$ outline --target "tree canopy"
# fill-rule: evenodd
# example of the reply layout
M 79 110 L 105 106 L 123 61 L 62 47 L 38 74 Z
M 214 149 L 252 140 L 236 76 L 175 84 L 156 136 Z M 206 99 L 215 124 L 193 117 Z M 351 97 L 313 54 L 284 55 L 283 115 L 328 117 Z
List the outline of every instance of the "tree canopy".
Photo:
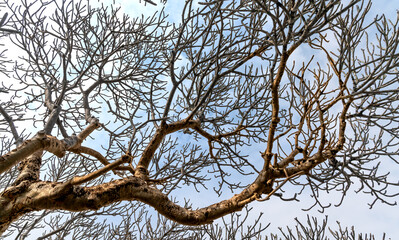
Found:
M 74 239 L 167 239 L 240 238 L 264 238 L 266 226 L 258 219 L 246 229 L 242 223 L 253 202 L 267 202 L 271 197 L 294 202 L 301 194 L 310 194 L 314 202 L 310 206 L 323 210 L 331 205 L 320 200 L 319 195 L 324 192 L 339 194 L 342 203 L 355 182 L 361 186 L 357 191 L 372 196 L 371 208 L 376 202 L 395 206 L 398 194 L 398 176 L 388 174 L 398 168 L 399 124 L 399 93 L 398 70 L 399 18 L 387 19 L 384 15 L 370 16 L 371 1 L 351 0 L 298 0 L 184 1 L 182 13 L 159 11 L 148 17 L 133 13 L 128 15 L 112 5 L 93 6 L 83 1 L 4 1 L 0 10 L 5 12 L 0 23 L 2 41 L 8 40 L 6 48 L 19 48 L 18 52 L 1 52 L 0 68 L 2 74 L 0 114 L 1 147 L 0 168 L 0 233 L 22 239 L 29 237 L 35 230 L 43 228 L 39 239 L 63 239 L 68 236 Z M 327 231 L 325 221 L 309 218 L 307 223 L 298 222 L 297 234 L 322 238 Z M 229 214 L 232 220 L 222 228 L 211 223 Z M 329 233 L 338 239 L 355 233 L 341 229 Z M 213 204 L 203 206 L 194 196 L 194 192 Z M 293 240 L 294 232 L 288 228 L 280 235 Z M 148 9 L 154 4 L 172 4 L 167 2 L 146 1 Z M 179 22 L 171 22 L 168 14 L 179 16 Z

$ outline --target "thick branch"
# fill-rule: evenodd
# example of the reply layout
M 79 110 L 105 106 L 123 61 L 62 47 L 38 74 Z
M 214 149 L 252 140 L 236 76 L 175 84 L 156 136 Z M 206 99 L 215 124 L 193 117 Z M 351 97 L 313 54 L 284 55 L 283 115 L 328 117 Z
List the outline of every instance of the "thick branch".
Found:
M 147 170 L 150 163 L 153 157 L 155 152 L 158 148 L 166 135 L 186 128 L 192 128 L 200 124 L 200 121 L 191 120 L 187 121 L 183 120 L 169 124 L 165 124 L 161 125 L 161 127 L 157 129 L 154 136 L 146 148 L 143 152 L 141 157 L 137 165 L 135 175 L 137 177 L 146 178 L 148 174 Z
M 23 159 L 29 156 L 39 150 L 44 148 L 45 144 L 45 136 L 44 132 L 39 132 L 36 136 L 31 139 L 26 141 L 15 149 L 8 153 L 0 157 L 0 173 L 2 173 L 6 171 Z
M 8 153 L 0 157 L 0 174 L 6 171 L 16 164 L 37 151 L 41 150 L 45 150 L 50 152 L 54 154 L 58 157 L 63 157 L 66 150 L 72 149 L 80 145 L 87 136 L 100 126 L 97 120 L 93 119 L 90 124 L 90 125 L 77 136 L 62 140 L 58 140 L 58 139 L 52 136 L 45 135 L 45 131 L 40 131 L 31 139 L 26 141 L 15 149 Z
M 137 200 L 146 203 L 155 208 L 158 212 L 171 219 L 177 222 L 189 225 L 197 225 L 210 223 L 215 219 L 219 218 L 227 214 L 241 210 L 248 202 L 256 200 L 255 193 L 263 191 L 261 183 L 264 179 L 266 175 L 262 174 L 255 182 L 241 193 L 236 195 L 231 198 L 209 206 L 195 210 L 190 210 L 182 207 L 169 200 L 166 195 L 157 189 L 150 186 L 142 179 L 135 177 L 131 177 L 103 184 L 93 187 L 70 186 L 70 190 L 59 191 L 59 188 L 65 188 L 65 183 L 60 183 L 38 182 L 31 185 L 29 191 L 23 196 L 17 199 L 15 204 L 11 203 L 2 206 L 4 210 L 0 214 L 0 223 L 4 221 L 4 217 L 12 211 L 12 205 L 23 206 L 20 210 L 63 209 L 61 210 L 76 211 L 95 210 L 113 203 L 125 200 Z M 55 192 L 60 194 L 55 196 Z
M 272 151 L 274 139 L 275 132 L 278 124 L 280 120 L 278 115 L 279 113 L 279 94 L 278 92 L 280 83 L 284 73 L 289 55 L 285 52 L 284 52 L 281 57 L 280 63 L 278 69 L 277 74 L 272 84 L 272 118 L 271 123 L 269 129 L 266 151 L 262 154 L 263 159 L 264 157 L 265 163 L 263 169 L 265 169 L 266 170 L 269 166 L 272 156 Z

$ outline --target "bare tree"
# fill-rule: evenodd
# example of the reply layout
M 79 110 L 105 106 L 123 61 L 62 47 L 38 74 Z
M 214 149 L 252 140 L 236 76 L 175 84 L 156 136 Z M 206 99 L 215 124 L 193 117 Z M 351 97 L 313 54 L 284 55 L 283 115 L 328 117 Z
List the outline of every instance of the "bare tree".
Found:
M 359 0 L 344 1 L 302 0 L 185 1 L 180 24 L 169 23 L 165 11 L 157 12 L 151 17 L 131 18 L 112 6 L 95 8 L 81 1 L 4 1 L 10 12 L 8 27 L 18 33 L 9 36 L 13 44 L 25 53 L 15 61 L 9 80 L 3 81 L 0 124 L 2 145 L 0 163 L 0 231 L 4 235 L 25 239 L 36 229 L 44 228 L 42 238 L 63 239 L 68 235 L 74 239 L 146 239 L 190 239 L 223 237 L 217 226 L 204 225 L 229 214 L 240 211 L 254 201 L 266 201 L 272 196 L 294 201 L 297 195 L 309 190 L 314 198 L 314 206 L 323 209 L 329 205 L 318 200 L 319 192 L 334 190 L 342 191 L 342 201 L 355 178 L 362 186 L 358 191 L 370 194 L 378 201 L 392 205 L 396 203 L 398 181 L 384 172 L 384 166 L 397 167 L 399 136 L 398 44 L 399 38 L 398 19 L 388 19 L 384 16 L 367 18 L 371 3 Z M 206 199 L 215 192 L 215 204 L 196 209 L 188 191 L 199 191 Z M 264 227 L 254 223 L 241 238 L 260 238 Z M 310 227 L 298 227 L 308 234 L 318 230 L 317 221 L 309 221 Z M 233 236 L 243 225 L 231 225 L 225 236 Z M 185 190 L 185 201 L 174 199 L 174 193 Z M 150 206 L 163 216 L 152 216 L 143 206 Z M 282 191 L 286 185 L 297 186 L 298 192 Z M 341 230 L 332 234 L 349 237 L 351 233 Z M 118 218 L 119 225 L 109 223 L 112 218 Z M 310 53 L 304 57 L 297 54 L 300 50 Z M 221 201 L 217 196 L 230 196 Z M 287 237 L 293 232 L 288 228 Z

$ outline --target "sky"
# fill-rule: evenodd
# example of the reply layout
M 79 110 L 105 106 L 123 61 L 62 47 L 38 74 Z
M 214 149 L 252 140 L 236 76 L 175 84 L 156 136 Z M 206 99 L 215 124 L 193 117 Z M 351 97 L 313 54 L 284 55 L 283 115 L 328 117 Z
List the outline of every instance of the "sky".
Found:
M 251 212 L 252 219 L 256 219 L 258 211 L 264 213 L 262 220 L 265 225 L 270 222 L 270 227 L 265 231 L 275 233 L 279 232 L 278 227 L 283 227 L 288 226 L 293 229 L 295 225 L 295 218 L 303 222 L 307 220 L 307 215 L 317 217 L 320 223 L 328 214 L 328 226 L 334 230 L 338 230 L 338 226 L 337 221 L 340 222 L 342 227 L 349 227 L 354 226 L 357 233 L 371 233 L 375 234 L 376 239 L 382 239 L 384 231 L 387 237 L 395 238 L 395 236 L 399 236 L 399 228 L 397 227 L 399 223 L 399 206 L 388 206 L 378 202 L 371 210 L 368 205 L 373 199 L 364 194 L 355 194 L 356 184 L 349 193 L 341 206 L 327 208 L 324 213 L 320 213 L 318 207 L 314 208 L 309 211 L 302 211 L 310 206 L 313 202 L 309 196 L 301 196 L 301 202 L 288 202 L 282 201 L 278 198 L 272 198 L 268 201 L 264 202 L 256 202 L 249 205 L 254 208 Z M 389 19 L 396 19 L 398 6 L 397 1 L 385 0 L 374 0 L 371 10 L 368 16 L 381 15 L 383 12 Z M 122 7 L 122 11 L 132 15 L 136 12 L 146 14 L 151 14 L 156 10 L 160 9 L 164 6 L 158 3 L 158 6 L 146 5 L 137 1 L 120 0 L 115 2 Z M 165 7 L 165 12 L 170 14 L 170 18 L 179 21 L 178 9 L 182 7 L 179 3 L 184 1 L 176 1 L 169 0 Z M 330 202 L 334 205 L 340 202 L 340 194 L 334 194 L 333 191 L 330 195 L 326 193 L 320 197 L 327 203 Z M 199 202 L 198 207 L 206 206 L 207 201 L 203 199 Z M 397 175 L 392 176 L 399 180 L 399 174 L 396 170 Z M 199 200 L 204 195 L 198 194 Z M 399 202 L 399 197 L 396 197 L 395 201 Z
M 278 227 L 284 227 L 288 225 L 292 229 L 295 225 L 294 217 L 305 223 L 307 215 L 317 217 L 321 222 L 326 214 L 328 217 L 328 226 L 334 229 L 338 229 L 337 221 L 339 221 L 343 227 L 349 227 L 354 226 L 357 233 L 374 233 L 377 239 L 381 239 L 384 232 L 393 239 L 399 235 L 399 229 L 397 226 L 399 222 L 399 206 L 389 206 L 378 203 L 371 210 L 367 204 L 373 200 L 364 194 L 355 194 L 352 189 L 343 204 L 339 207 L 331 207 L 326 209 L 324 213 L 318 212 L 318 207 L 308 211 L 301 210 L 309 207 L 313 202 L 308 196 L 301 196 L 301 202 L 285 202 L 273 197 L 268 201 L 264 202 L 256 202 L 249 205 L 254 208 L 251 212 L 251 218 L 256 219 L 258 211 L 264 213 L 262 220 L 265 225 L 271 222 L 270 227 L 265 231 L 274 233 L 278 232 Z M 121 6 L 123 12 L 132 16 L 136 14 L 145 14 L 152 15 L 153 12 L 165 7 L 165 12 L 170 14 L 170 20 L 178 22 L 180 18 L 179 11 L 183 1 L 179 0 L 169 0 L 165 6 L 158 2 L 157 6 L 141 3 L 137 0 L 115 0 L 115 5 Z M 397 2 L 390 0 L 374 0 L 369 16 L 385 13 L 391 19 L 396 17 Z M 323 194 L 321 198 L 327 202 L 331 202 L 333 205 L 339 202 L 340 194 Z M 206 206 L 208 203 L 199 193 L 198 197 L 200 201 L 196 203 L 200 207 Z M 108 1 L 102 1 L 106 4 L 110 4 L 113 0 Z M 399 203 L 399 197 L 395 198 Z

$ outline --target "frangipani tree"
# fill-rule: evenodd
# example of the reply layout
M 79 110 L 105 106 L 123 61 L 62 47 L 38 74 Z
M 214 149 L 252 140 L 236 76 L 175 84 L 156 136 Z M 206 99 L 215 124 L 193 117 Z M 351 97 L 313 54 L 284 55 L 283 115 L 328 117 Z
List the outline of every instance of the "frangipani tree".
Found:
M 393 205 L 398 182 L 379 170 L 382 160 L 397 164 L 398 144 L 398 32 L 398 19 L 387 20 L 384 16 L 365 22 L 371 3 L 360 1 L 264 1 L 249 1 L 185 1 L 180 24 L 169 24 L 166 12 L 161 11 L 148 18 L 132 18 L 111 7 L 94 8 L 85 2 L 64 1 L 5 3 L 11 12 L 8 26 L 16 32 L 8 38 L 25 54 L 15 61 L 9 81 L 2 81 L 1 123 L 2 137 L 0 215 L 0 229 L 5 235 L 13 233 L 7 230 L 16 221 L 20 239 L 27 237 L 32 230 L 47 222 L 48 231 L 42 236 L 62 238 L 73 232 L 72 238 L 127 238 L 139 232 L 145 238 L 171 237 L 187 233 L 191 228 L 179 225 L 195 226 L 197 237 L 210 232 L 208 224 L 224 216 L 241 210 L 255 201 L 267 201 L 271 196 L 294 201 L 297 194 L 310 189 L 317 207 L 326 207 L 318 199 L 318 192 L 339 189 L 344 197 L 354 178 L 362 184 L 364 192 L 372 194 L 376 200 Z M 151 218 L 139 209 L 146 204 L 173 222 L 166 224 L 156 224 L 164 230 L 140 230 Z M 214 192 L 215 196 L 229 196 L 208 206 L 192 207 L 189 191 L 203 192 L 204 199 Z M 173 194 L 182 187 L 187 194 L 185 203 L 174 201 Z M 119 217 L 120 226 L 101 220 L 103 216 Z M 281 192 L 284 185 L 300 186 L 299 192 Z M 297 60 L 299 50 L 309 51 L 309 55 Z M 253 228 L 247 234 L 260 234 L 263 228 Z M 59 219 L 55 223 L 47 218 Z

